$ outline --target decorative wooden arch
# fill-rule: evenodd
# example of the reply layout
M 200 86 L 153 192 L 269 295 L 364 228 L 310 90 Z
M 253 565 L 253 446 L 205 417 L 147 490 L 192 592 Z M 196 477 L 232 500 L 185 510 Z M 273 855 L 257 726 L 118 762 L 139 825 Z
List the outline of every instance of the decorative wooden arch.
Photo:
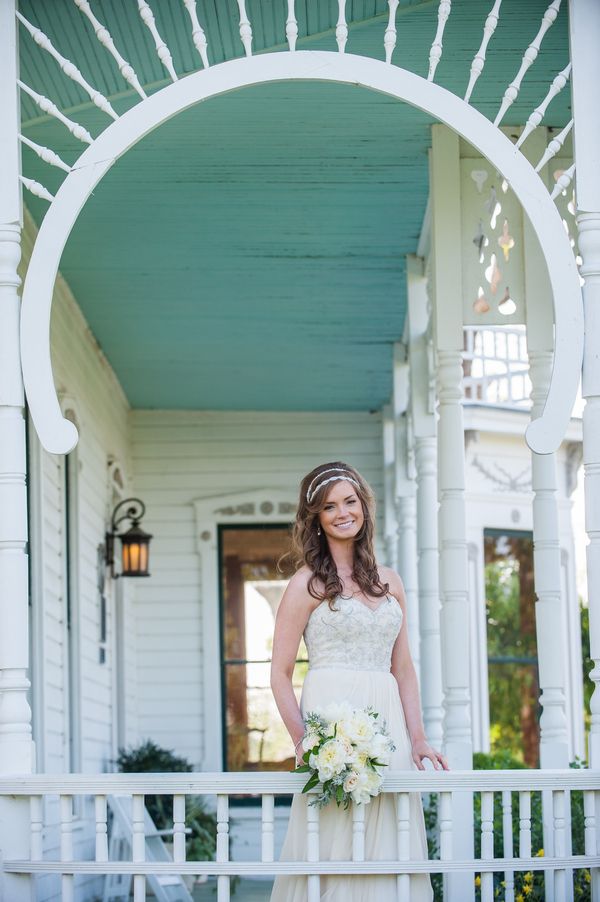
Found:
M 578 385 L 583 353 L 583 312 L 579 278 L 573 253 L 559 214 L 545 185 L 527 160 L 498 127 L 463 100 L 438 85 L 404 69 L 373 59 L 351 54 L 322 51 L 286 51 L 233 60 L 193 73 L 146 98 L 107 128 L 81 156 L 64 181 L 44 218 L 33 251 L 23 291 L 21 326 L 21 350 L 24 382 L 31 413 L 42 444 L 52 453 L 68 453 L 79 439 L 75 425 L 63 417 L 54 387 L 50 353 L 50 322 L 53 288 L 64 246 L 87 198 L 116 160 L 147 134 L 182 111 L 206 99 L 249 86 L 293 80 L 333 82 L 363 87 L 415 106 L 453 129 L 481 152 L 507 180 L 520 201 L 536 233 L 546 262 L 553 296 L 555 328 L 554 367 L 542 416 L 530 423 L 526 435 L 529 446 L 539 454 L 556 450 L 566 431 Z

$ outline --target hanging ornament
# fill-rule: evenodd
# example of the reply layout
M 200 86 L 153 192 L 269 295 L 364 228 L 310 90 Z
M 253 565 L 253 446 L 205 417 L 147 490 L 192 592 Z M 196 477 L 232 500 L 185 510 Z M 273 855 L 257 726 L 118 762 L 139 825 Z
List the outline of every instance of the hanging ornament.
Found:
M 476 247 L 478 252 L 479 263 L 483 263 L 484 259 L 484 249 L 490 243 L 483 231 L 483 224 L 480 218 L 477 231 L 473 239 L 473 243 Z
M 502 234 L 498 239 L 498 243 L 503 251 L 505 261 L 509 261 L 509 252 L 515 245 L 514 238 L 509 233 L 508 220 L 505 218 L 503 226 Z
M 500 213 L 502 208 L 500 203 L 498 202 L 496 190 L 493 185 L 490 190 L 490 194 L 485 204 L 487 209 L 490 214 L 490 225 L 492 229 L 496 229 L 496 224 L 497 218 Z
M 485 277 L 489 284 L 491 292 L 495 295 L 502 279 L 502 275 L 497 265 L 497 259 L 495 254 L 491 254 L 490 265 L 485 270 Z
M 481 194 L 483 189 L 483 186 L 488 177 L 488 172 L 484 170 L 471 170 L 471 177 L 475 183 L 477 188 L 478 193 Z
M 513 314 L 516 310 L 516 304 L 512 298 L 511 298 L 508 286 L 498 306 L 498 310 L 502 315 L 507 316 Z
M 485 296 L 482 286 L 479 286 L 478 296 L 473 304 L 473 309 L 475 313 L 479 314 L 483 314 L 489 312 L 490 306 Z

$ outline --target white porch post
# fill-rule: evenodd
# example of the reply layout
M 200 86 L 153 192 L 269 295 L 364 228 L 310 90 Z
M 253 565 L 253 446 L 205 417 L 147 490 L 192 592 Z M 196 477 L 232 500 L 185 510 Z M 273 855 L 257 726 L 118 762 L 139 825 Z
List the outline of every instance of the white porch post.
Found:
M 397 527 L 394 497 L 396 457 L 395 434 L 394 421 L 391 404 L 386 404 L 383 408 L 382 437 L 383 442 L 384 506 L 384 540 L 385 562 L 387 566 L 397 570 Z
M 572 78 L 572 95 L 574 119 L 574 155 L 576 167 L 576 196 L 580 254 L 582 258 L 581 273 L 584 278 L 583 295 L 585 329 L 582 386 L 582 394 L 585 400 L 583 415 L 583 450 L 586 529 L 589 537 L 587 549 L 587 569 L 591 656 L 594 663 L 591 676 L 595 685 L 591 701 L 591 724 L 588 753 L 589 767 L 600 769 L 600 351 L 600 114 L 598 107 L 597 87 L 600 82 L 600 5 L 594 0 L 569 0 L 570 29 L 570 54 L 573 67 Z M 592 870 L 592 898 L 600 901 L 600 869 Z M 600 823 L 600 803 L 596 800 L 596 824 Z M 596 852 L 600 852 L 600 843 L 597 827 L 596 838 Z
M 583 288 L 585 332 L 582 391 L 585 402 L 583 414 L 583 450 L 586 529 L 589 537 L 587 552 L 588 592 L 591 656 L 595 664 L 590 676 L 595 684 L 591 702 L 591 724 L 588 755 L 590 767 L 600 768 L 600 352 L 600 114 L 598 108 L 597 86 L 600 82 L 600 56 L 597 49 L 600 39 L 600 5 L 594 0 L 569 0 L 571 60 L 573 64 L 572 91 L 574 114 L 574 152 L 576 167 L 576 191 L 579 249 L 582 259 L 581 272 L 585 280 Z M 600 899 L 600 879 L 595 887 Z
M 403 581 L 406 598 L 409 641 L 412 656 L 417 674 L 420 675 L 420 661 L 421 657 L 419 623 L 416 521 L 416 503 L 413 458 L 408 406 L 410 376 L 405 346 L 399 342 L 394 345 L 393 415 L 395 435 L 395 478 L 394 483 L 397 532 L 397 560 L 398 570 Z
M 425 730 L 430 743 L 436 748 L 441 748 L 443 743 L 443 706 L 440 637 L 439 560 L 438 553 L 437 442 L 432 379 L 429 362 L 429 306 L 423 260 L 412 255 L 407 258 L 408 321 L 408 347 L 410 371 L 410 399 L 415 437 L 415 447 L 417 526 L 417 555 L 421 660 L 421 696 Z
M 4 0 L 0 5 L 0 223 L 0 774 L 31 772 L 34 766 L 30 708 L 27 699 L 28 681 L 28 603 L 26 461 L 24 401 L 19 352 L 19 307 L 17 267 L 19 263 L 22 217 L 20 188 L 19 123 L 17 80 L 17 38 L 14 0 Z M 29 857 L 29 801 L 3 798 L 0 804 L 0 851 L 3 859 Z M 28 876 L 13 876 L 0 873 L 0 897 L 16 902 L 31 898 L 31 884 Z
M 466 531 L 464 433 L 462 402 L 462 361 L 463 339 L 460 228 L 460 177 L 458 136 L 443 126 L 433 125 L 432 132 L 431 176 L 433 205 L 434 325 L 438 372 L 438 467 L 441 621 L 442 672 L 444 691 L 444 727 L 445 747 L 450 766 L 455 769 L 470 769 L 472 765 L 472 741 L 470 717 L 470 695 L 468 559 Z M 472 797 L 469 792 L 454 795 L 453 818 L 453 857 L 465 859 L 473 857 Z M 446 898 L 453 902 L 463 902 L 474 897 L 473 875 L 467 874 L 448 875 Z
M 534 571 L 537 646 L 542 712 L 540 722 L 540 763 L 543 768 L 568 768 L 569 748 L 566 708 L 566 658 L 563 631 L 563 604 L 568 603 L 562 594 L 560 532 L 559 527 L 557 462 L 555 453 L 543 455 L 532 452 Z M 531 381 L 532 419 L 537 418 L 542 411 L 552 372 L 554 337 L 553 321 L 550 308 L 551 290 L 541 249 L 526 218 L 523 227 L 524 252 L 527 263 L 525 270 L 526 312 L 526 335 Z M 531 136 L 527 153 L 539 160 L 545 149 L 545 134 Z M 544 846 L 549 849 L 552 832 L 550 828 Z

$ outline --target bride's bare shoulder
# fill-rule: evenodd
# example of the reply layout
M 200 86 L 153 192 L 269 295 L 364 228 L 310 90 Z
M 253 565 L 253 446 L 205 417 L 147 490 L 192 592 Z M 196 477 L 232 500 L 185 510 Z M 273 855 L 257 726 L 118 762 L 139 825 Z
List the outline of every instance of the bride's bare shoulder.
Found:
M 312 575 L 312 572 L 308 566 L 304 565 L 291 577 L 286 588 L 282 599 L 282 603 L 293 605 L 310 611 L 320 602 L 309 593 L 309 582 Z
M 403 583 L 401 578 L 397 572 L 388 566 L 379 565 L 378 568 L 380 579 L 383 584 L 387 583 L 389 587 L 389 593 L 396 597 L 401 603 L 404 601 L 404 596 L 405 596 Z

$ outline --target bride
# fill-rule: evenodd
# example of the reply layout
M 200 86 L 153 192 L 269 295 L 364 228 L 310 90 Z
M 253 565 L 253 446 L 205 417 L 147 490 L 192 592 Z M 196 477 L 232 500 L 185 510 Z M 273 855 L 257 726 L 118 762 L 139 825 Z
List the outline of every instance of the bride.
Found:
M 391 568 L 377 565 L 373 549 L 375 502 L 371 487 L 354 468 L 340 461 L 319 465 L 302 480 L 293 536 L 293 554 L 297 568 L 284 593 L 276 616 L 271 671 L 271 687 L 279 711 L 295 749 L 297 763 L 301 763 L 305 713 L 346 699 L 355 707 L 373 706 L 385 723 L 397 749 L 391 755 L 390 770 L 424 769 L 425 758 L 437 769 L 449 769 L 444 757 L 427 743 L 423 727 L 417 679 L 408 644 L 405 595 L 401 579 Z M 397 795 L 383 792 L 365 806 L 365 860 L 397 860 Z M 398 902 L 395 875 L 322 875 L 320 899 L 329 902 Z M 352 811 L 331 803 L 319 812 L 320 860 L 352 860 Z M 280 861 L 307 860 L 306 795 L 296 794 L 293 798 L 287 832 Z M 420 794 L 410 793 L 410 858 L 424 860 L 428 855 Z M 307 876 L 279 876 L 275 879 L 270 902 L 307 902 Z M 292 675 L 301 636 L 305 638 L 309 664 L 299 706 L 292 685 Z M 429 875 L 410 876 L 410 902 L 432 899 Z

